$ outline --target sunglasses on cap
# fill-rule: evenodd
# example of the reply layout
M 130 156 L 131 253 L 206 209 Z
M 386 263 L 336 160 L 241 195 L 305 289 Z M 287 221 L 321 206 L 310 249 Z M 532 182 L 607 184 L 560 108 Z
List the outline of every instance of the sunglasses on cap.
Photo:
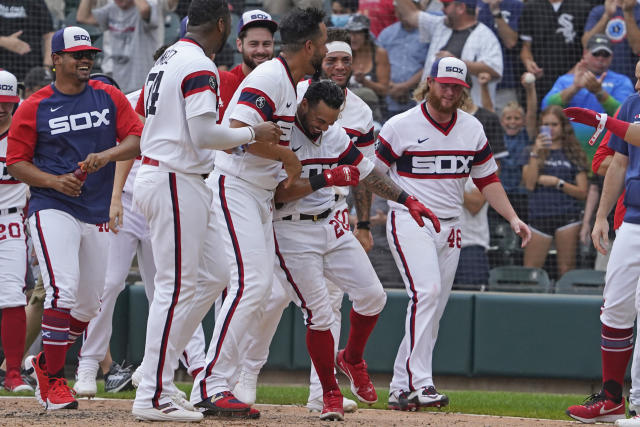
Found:
M 600 57 L 607 58 L 611 56 L 611 53 L 607 52 L 609 51 L 602 50 L 591 54 L 595 57 Z
M 64 52 L 58 52 L 58 54 L 65 54 L 70 55 L 73 59 L 78 60 L 80 60 L 84 58 L 91 60 L 95 60 L 96 54 L 97 56 L 97 51 L 91 50 L 80 50 L 82 51 Z

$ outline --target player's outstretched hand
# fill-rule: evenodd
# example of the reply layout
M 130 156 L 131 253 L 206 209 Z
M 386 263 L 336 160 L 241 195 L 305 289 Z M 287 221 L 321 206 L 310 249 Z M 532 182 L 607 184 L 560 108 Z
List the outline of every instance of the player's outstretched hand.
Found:
M 420 227 L 424 227 L 424 222 L 422 217 L 428 218 L 432 223 L 436 232 L 440 233 L 440 224 L 439 220 L 436 215 L 413 196 L 409 196 L 406 200 L 404 204 L 408 209 L 410 214 Z
M 255 134 L 255 142 L 264 144 L 273 145 L 278 143 L 283 132 L 278 125 L 272 122 L 263 122 L 253 126 L 252 127 Z
M 97 171 L 103 167 L 109 162 L 109 158 L 105 154 L 101 153 L 90 153 L 83 162 L 78 162 L 78 164 L 83 171 L 89 173 L 93 173 Z
M 513 231 L 519 236 L 520 236 L 522 241 L 521 246 L 523 248 L 528 244 L 531 238 L 531 232 L 529 228 L 520 218 L 516 217 L 510 221 L 510 225 Z
M 593 229 L 591 235 L 594 246 L 602 255 L 606 255 L 608 251 L 609 245 L 609 240 L 608 236 L 609 232 L 609 226 L 608 221 L 604 218 L 596 218 Z
M 115 235 L 121 230 L 119 230 L 123 225 L 123 207 L 121 199 L 122 198 L 112 197 L 110 206 L 109 217 L 109 228 Z
M 563 110 L 566 117 L 571 121 L 584 124 L 593 127 L 597 127 L 600 121 L 600 114 L 592 110 L 587 109 L 578 107 L 570 107 Z
M 74 173 L 69 173 L 65 174 L 56 176 L 51 186 L 55 190 L 72 197 L 78 197 L 81 193 L 81 189 L 84 182 L 76 177 Z
M 359 181 L 359 170 L 356 166 L 350 165 L 340 165 L 340 166 L 330 169 L 323 171 L 327 185 L 328 186 L 356 186 Z

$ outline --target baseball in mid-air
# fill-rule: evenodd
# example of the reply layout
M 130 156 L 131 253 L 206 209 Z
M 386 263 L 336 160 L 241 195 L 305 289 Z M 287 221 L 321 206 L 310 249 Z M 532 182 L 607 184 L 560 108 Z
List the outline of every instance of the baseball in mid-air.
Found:
M 529 84 L 535 82 L 536 78 L 535 78 L 534 74 L 530 73 L 531 72 L 526 72 L 524 75 L 524 82 Z

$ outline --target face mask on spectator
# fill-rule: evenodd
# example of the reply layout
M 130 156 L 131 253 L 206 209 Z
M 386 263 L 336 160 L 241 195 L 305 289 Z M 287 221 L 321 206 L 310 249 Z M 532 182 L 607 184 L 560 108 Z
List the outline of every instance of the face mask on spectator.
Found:
M 332 26 L 337 27 L 344 27 L 347 23 L 349 19 L 350 15 L 348 14 L 332 14 L 331 16 L 331 20 Z

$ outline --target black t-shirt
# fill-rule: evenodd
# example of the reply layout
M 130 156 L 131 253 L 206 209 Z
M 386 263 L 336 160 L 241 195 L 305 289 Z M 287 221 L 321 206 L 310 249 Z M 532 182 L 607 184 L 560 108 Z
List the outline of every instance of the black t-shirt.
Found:
M 471 33 L 477 26 L 477 24 L 462 30 L 453 30 L 451 35 L 445 46 L 441 49 L 449 52 L 455 56 L 460 59 L 462 51 L 467 40 Z
M 0 0 L 0 36 L 8 36 L 19 31 L 23 31 L 19 38 L 30 46 L 31 51 L 23 56 L 0 47 L 0 68 L 4 68 L 16 75 L 18 80 L 22 80 L 29 69 L 33 67 L 42 65 L 43 54 L 42 35 L 54 31 L 51 15 L 43 0 Z
M 497 159 L 509 155 L 504 143 L 504 133 L 498 115 L 479 106 L 474 115 L 483 126 L 485 134 L 486 135 L 494 156 Z
M 543 69 L 544 75 L 539 83 L 546 87 L 543 93 L 547 92 L 559 76 L 566 73 L 581 59 L 583 51 L 581 40 L 584 30 L 585 23 L 590 9 L 588 4 L 582 0 L 563 0 L 557 12 L 554 9 L 549 0 L 530 0 L 525 3 L 519 24 L 519 31 L 523 40 L 531 39 L 531 48 L 534 60 L 539 67 Z

